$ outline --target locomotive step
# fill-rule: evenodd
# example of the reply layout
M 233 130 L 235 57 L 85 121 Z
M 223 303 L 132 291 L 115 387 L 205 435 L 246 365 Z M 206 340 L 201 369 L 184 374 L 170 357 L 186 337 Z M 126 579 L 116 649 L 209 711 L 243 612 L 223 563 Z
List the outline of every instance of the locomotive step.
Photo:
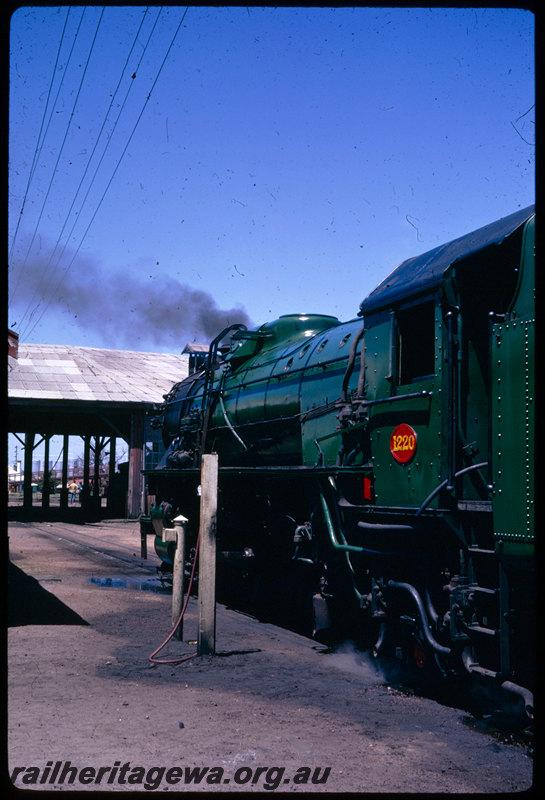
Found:
M 476 624 L 469 624 L 466 629 L 476 633 L 490 636 L 494 636 L 494 637 L 499 635 L 499 630 L 486 627 L 480 626 Z
M 486 677 L 494 679 L 498 678 L 500 674 L 499 672 L 482 667 L 477 664 L 472 664 L 468 666 L 470 671 Z

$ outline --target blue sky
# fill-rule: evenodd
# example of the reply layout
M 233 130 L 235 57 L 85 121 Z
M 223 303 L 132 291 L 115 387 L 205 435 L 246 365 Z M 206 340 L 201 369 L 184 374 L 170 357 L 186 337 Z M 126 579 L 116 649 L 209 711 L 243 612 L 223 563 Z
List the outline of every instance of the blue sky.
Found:
M 20 7 L 10 20 L 9 323 L 24 341 L 179 353 L 188 340 L 207 341 L 230 321 L 258 325 L 289 312 L 312 312 L 354 318 L 363 299 L 398 263 L 534 202 L 534 16 L 524 9 L 461 8 L 133 7 Z

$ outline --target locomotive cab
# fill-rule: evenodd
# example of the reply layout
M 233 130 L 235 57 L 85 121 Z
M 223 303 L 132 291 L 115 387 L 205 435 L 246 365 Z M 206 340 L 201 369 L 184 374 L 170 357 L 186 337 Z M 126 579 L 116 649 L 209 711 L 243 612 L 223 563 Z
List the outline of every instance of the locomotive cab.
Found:
M 390 542 L 397 522 L 412 525 L 412 548 L 425 554 L 426 565 L 396 565 L 394 559 L 376 566 L 374 583 L 381 587 L 404 585 L 401 593 L 427 598 L 428 610 L 415 615 L 412 635 L 416 642 L 431 628 L 463 662 L 467 671 L 496 679 L 512 688 L 511 675 L 518 674 L 526 685 L 533 683 L 531 660 L 521 655 L 532 651 L 534 610 L 532 597 L 534 389 L 533 364 L 534 330 L 534 209 L 525 210 L 403 264 L 361 304 L 365 325 L 365 370 L 370 456 L 376 504 L 356 523 L 365 530 L 366 519 L 385 520 L 383 542 Z M 437 641 L 430 646 L 437 659 L 443 656 Z M 529 709 L 531 703 L 524 690 L 518 689 Z M 433 545 L 441 542 L 434 565 Z M 390 614 L 396 600 L 389 598 Z M 403 614 L 408 620 L 411 602 Z
M 491 511 L 493 495 L 492 432 L 492 405 L 497 379 L 492 362 L 492 332 L 494 324 L 516 314 L 515 299 L 523 274 L 532 268 L 521 255 L 524 224 L 530 215 L 528 209 L 403 264 L 361 304 L 361 312 L 365 321 L 367 400 L 372 402 L 369 421 L 376 499 L 382 505 L 420 506 L 438 486 L 445 484 L 429 502 L 429 507 L 455 506 L 462 510 Z

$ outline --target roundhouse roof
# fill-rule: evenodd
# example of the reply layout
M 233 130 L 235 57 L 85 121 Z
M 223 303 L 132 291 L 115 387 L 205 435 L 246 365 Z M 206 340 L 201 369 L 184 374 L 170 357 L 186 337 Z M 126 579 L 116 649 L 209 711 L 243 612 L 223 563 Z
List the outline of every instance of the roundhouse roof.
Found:
M 18 357 L 8 356 L 8 399 L 85 401 L 115 403 L 152 403 L 161 402 L 174 383 L 188 375 L 188 355 L 181 355 L 54 345 L 18 343 Z

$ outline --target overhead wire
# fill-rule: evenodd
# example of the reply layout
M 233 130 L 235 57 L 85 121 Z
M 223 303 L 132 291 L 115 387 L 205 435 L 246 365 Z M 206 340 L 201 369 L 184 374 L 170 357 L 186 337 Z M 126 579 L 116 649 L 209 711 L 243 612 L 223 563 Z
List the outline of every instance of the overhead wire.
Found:
M 111 97 L 110 103 L 100 130 L 69 209 L 60 233 L 54 246 L 45 269 L 49 268 L 58 247 L 74 206 L 90 167 L 109 116 L 125 74 L 131 56 L 138 40 L 149 6 L 145 11 L 125 62 L 121 71 L 117 87 Z M 120 118 L 134 83 L 131 81 L 124 99 L 99 161 L 83 199 L 77 216 L 72 226 L 54 269 L 58 268 L 74 230 L 79 220 L 87 199 L 92 188 L 103 160 L 111 143 Z M 157 23 L 161 10 L 160 9 L 137 66 L 135 70 L 138 70 L 146 52 Z M 51 298 L 55 295 L 61 284 L 66 271 L 61 274 L 56 285 L 51 292 Z M 43 313 L 48 309 L 52 301 L 50 299 L 37 322 L 43 317 Z M 35 291 L 30 306 L 35 298 L 37 289 Z M 28 326 L 32 320 L 32 314 L 28 321 Z
M 21 267 L 21 275 L 23 273 L 35 240 L 49 195 L 52 189 L 60 159 L 66 143 L 71 124 L 73 119 L 89 65 L 104 13 L 105 8 L 102 8 L 97 25 L 89 51 L 74 102 L 72 108 L 62 143 L 55 164 L 36 224 L 24 261 Z M 38 284 L 34 290 L 34 292 L 28 303 L 22 319 L 27 315 L 33 303 L 39 288 Z M 39 304 L 31 313 L 29 319 L 29 324 L 38 308 Z M 21 329 L 19 335 L 23 337 L 24 333 Z
M 23 272 L 28 260 L 43 214 L 50 193 L 64 147 L 67 140 L 71 124 L 79 98 L 92 53 L 96 40 L 105 9 L 102 8 L 83 72 L 76 95 L 70 116 L 63 139 L 55 164 L 48 188 L 45 195 L 32 238 L 28 248 L 26 256 L 21 268 Z M 32 304 L 37 288 L 29 303 L 23 317 L 27 314 L 29 309 Z
M 70 13 L 72 7 L 68 7 L 58 49 L 55 63 L 51 78 L 46 105 L 45 106 L 31 166 L 19 213 L 17 216 L 17 223 L 8 256 L 8 262 L 10 261 L 14 250 L 23 213 L 30 187 L 35 171 L 36 167 L 49 127 L 58 96 L 65 77 L 67 73 L 66 68 L 63 72 L 55 100 L 52 106 L 51 113 L 42 139 L 42 134 L 51 96 L 55 75 L 57 71 L 58 64 Z M 77 36 L 76 34 L 67 64 L 67 66 L 74 47 Z M 83 16 L 83 12 L 80 18 L 80 26 Z
M 79 34 L 85 12 L 85 8 L 80 17 L 79 23 L 75 34 L 65 67 L 63 71 L 47 124 L 46 129 L 40 145 L 40 135 L 36 144 L 35 151 L 21 210 L 19 214 L 17 226 L 10 250 L 8 263 L 10 263 L 15 246 L 18 232 L 32 179 L 35 173 L 36 168 L 43 146 L 59 96 L 62 87 L 65 79 Z M 17 279 L 11 293 L 12 303 L 17 292 L 21 279 L 24 274 L 24 269 L 19 267 Z M 52 75 L 50 90 L 53 84 L 56 70 L 61 50 L 61 45 L 58 46 L 57 59 Z M 47 112 L 47 103 L 44 112 L 44 119 Z M 64 36 L 66 24 L 62 36 Z
M 85 231 L 78 247 L 75 252 L 73 257 L 61 274 L 55 287 L 50 293 L 50 298 L 39 316 L 30 329 L 33 318 L 38 309 L 41 304 L 38 304 L 33 310 L 29 317 L 26 329 L 19 332 L 22 339 L 26 336 L 30 336 L 43 317 L 50 305 L 56 292 L 60 286 L 64 277 L 71 267 L 89 229 L 91 223 L 96 215 L 97 208 L 91 220 L 91 222 Z M 83 207 L 107 150 L 120 117 L 128 98 L 133 83 L 131 82 L 110 137 L 97 167 L 95 173 L 84 198 L 80 211 Z M 162 8 L 160 8 L 147 42 L 137 67 L 138 69 L 142 61 L 158 21 Z M 73 225 L 62 252 L 57 263 L 58 266 L 68 244 L 78 220 L 76 220 Z M 37 289 L 35 289 L 33 297 L 27 308 L 23 316 L 23 320 L 36 296 Z M 110 178 L 110 182 L 106 188 L 106 192 L 111 182 Z M 104 196 L 103 194 L 99 206 Z
M 131 142 L 142 117 L 159 79 L 163 69 L 187 14 L 189 7 L 187 5 L 176 29 L 157 73 L 126 143 L 103 193 L 75 251 L 71 260 L 62 274 L 66 274 L 74 262 L 103 202 L 106 195 L 114 179 Z M 30 330 L 25 333 L 29 337 L 53 300 L 51 299 L 43 311 Z

